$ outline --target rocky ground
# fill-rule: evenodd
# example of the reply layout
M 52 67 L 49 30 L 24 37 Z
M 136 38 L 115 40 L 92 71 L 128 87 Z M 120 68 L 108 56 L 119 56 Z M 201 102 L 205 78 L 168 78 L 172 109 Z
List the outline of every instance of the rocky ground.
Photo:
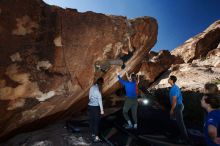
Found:
M 155 44 L 157 40 L 158 26 L 156 19 L 149 17 L 138 18 L 130 20 L 122 16 L 114 16 L 90 12 L 81 13 L 73 9 L 64 9 L 54 6 L 50 6 L 46 4 L 41 0 L 0 0 L 0 49 L 0 128 L 0 140 L 7 138 L 11 138 L 5 145 L 80 145 L 78 144 L 92 145 L 88 132 L 88 128 L 84 127 L 80 133 L 70 133 L 64 128 L 65 122 L 58 123 L 37 131 L 29 133 L 18 134 L 30 130 L 47 125 L 74 115 L 70 118 L 77 119 L 86 118 L 80 114 L 85 114 L 88 101 L 88 91 L 91 86 L 98 77 L 104 77 L 105 83 L 103 87 L 103 100 L 105 108 L 122 108 L 124 98 L 120 96 L 124 92 L 115 93 L 119 96 L 111 95 L 121 88 L 116 76 L 116 70 L 125 78 L 125 72 L 131 73 L 134 72 L 139 74 L 141 78 L 139 88 L 144 92 L 150 91 L 154 93 L 153 101 L 157 102 L 159 106 L 159 110 L 154 109 L 149 111 L 141 110 L 139 119 L 143 120 L 141 123 L 144 128 L 139 130 L 140 133 L 145 132 L 154 131 L 158 125 L 163 126 L 155 131 L 170 131 L 162 124 L 158 123 L 158 121 L 168 120 L 166 114 L 170 107 L 168 94 L 169 86 L 167 81 L 170 75 L 175 75 L 178 79 L 177 83 L 182 90 L 184 99 L 186 124 L 190 128 L 197 129 L 201 131 L 203 123 L 203 111 L 200 104 L 204 84 L 208 82 L 216 84 L 220 89 L 220 20 L 215 22 L 202 32 L 186 41 L 180 46 L 171 51 L 163 50 L 159 52 L 148 52 Z M 111 129 L 110 135 L 116 132 L 118 136 L 108 137 L 117 145 L 121 146 L 129 142 L 124 139 L 130 139 L 124 137 L 117 128 L 112 128 L 114 121 L 104 126 L 106 126 Z M 113 119 L 117 119 L 123 115 L 115 115 Z M 123 119 L 118 119 L 120 125 Z M 118 138 L 122 142 L 117 142 Z
M 54 124 L 43 129 L 28 133 L 21 134 L 13 138 L 7 142 L 3 144 L 0 145 L 5 146 L 106 146 L 108 145 L 104 143 L 106 142 L 97 143 L 93 143 L 92 140 L 92 139 L 88 131 L 88 127 L 80 127 L 80 132 L 73 132 L 67 129 L 65 123 L 60 123 L 58 124 Z
M 87 118 L 83 117 L 80 119 L 71 119 L 71 126 L 74 131 L 69 128 L 70 126 L 66 126 L 66 121 L 51 125 L 35 131 L 27 133 L 20 134 L 10 139 L 0 145 L 7 146 L 78 146 L 82 145 L 83 146 L 87 145 L 94 146 L 103 146 L 107 145 L 116 146 L 159 146 L 151 143 L 150 141 L 141 139 L 141 136 L 149 135 L 154 136 L 161 136 L 166 137 L 164 141 L 168 141 L 174 144 L 178 144 L 178 138 L 179 132 L 176 126 L 175 121 L 169 120 L 169 112 L 151 98 L 149 98 L 149 105 L 144 105 L 139 102 L 138 117 L 138 129 L 130 131 L 131 135 L 125 132 L 121 126 L 125 123 L 121 110 L 102 118 L 101 135 L 103 142 L 99 143 L 93 143 L 89 131 Z M 200 146 L 204 145 L 204 141 L 202 132 L 201 128 L 187 124 L 188 132 L 195 146 Z M 186 119 L 186 121 L 190 121 L 190 119 Z

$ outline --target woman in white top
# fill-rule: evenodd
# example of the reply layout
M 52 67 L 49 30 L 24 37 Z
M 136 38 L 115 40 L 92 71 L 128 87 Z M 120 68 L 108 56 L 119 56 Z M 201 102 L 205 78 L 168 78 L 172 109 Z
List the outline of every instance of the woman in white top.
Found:
M 89 101 L 88 105 L 90 124 L 90 129 L 92 133 L 92 137 L 94 138 L 94 142 L 98 142 L 101 141 L 98 135 L 99 135 L 99 126 L 100 122 L 101 114 L 104 114 L 103 106 L 102 101 L 102 97 L 101 93 L 103 82 L 104 84 L 104 80 L 101 76 L 90 89 L 89 94 Z

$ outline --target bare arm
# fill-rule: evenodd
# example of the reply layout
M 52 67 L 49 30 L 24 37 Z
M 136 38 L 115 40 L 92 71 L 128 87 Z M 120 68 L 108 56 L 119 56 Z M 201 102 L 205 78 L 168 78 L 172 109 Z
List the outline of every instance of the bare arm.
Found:
M 123 49 L 122 48 L 122 53 L 127 55 L 128 53 L 128 51 L 126 51 Z
M 100 108 L 101 114 L 104 114 L 104 111 L 103 107 L 102 98 L 99 98 L 98 100 Z
M 170 111 L 170 115 L 173 115 L 175 107 L 176 107 L 176 103 L 177 97 L 175 96 L 173 96 L 172 101 L 171 110 Z
M 131 79 L 127 72 L 126 71 L 126 76 L 129 81 Z
M 215 142 L 213 143 L 220 144 L 220 137 L 217 137 L 217 128 L 215 126 L 211 125 L 209 125 L 208 128 L 208 134 L 210 137 L 210 138 Z
M 139 84 L 140 80 L 140 76 L 141 75 L 137 74 L 137 84 Z
M 137 74 L 137 82 L 139 85 L 140 81 L 141 72 L 140 70 Z
M 127 37 L 128 39 L 129 51 L 131 51 L 132 53 L 133 49 L 131 45 L 130 37 L 129 36 Z
M 123 85 L 124 85 L 128 82 L 126 81 L 121 78 L 119 73 L 117 72 L 116 72 L 119 82 Z

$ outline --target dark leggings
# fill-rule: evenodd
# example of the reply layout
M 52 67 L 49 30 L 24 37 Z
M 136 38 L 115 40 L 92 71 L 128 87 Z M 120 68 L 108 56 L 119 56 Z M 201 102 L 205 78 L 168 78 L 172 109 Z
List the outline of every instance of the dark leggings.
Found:
M 99 132 L 99 128 L 100 118 L 101 117 L 100 114 L 100 107 L 98 106 L 89 106 L 88 108 L 89 112 L 88 110 L 89 114 L 89 121 L 90 129 L 92 133 L 93 134 L 97 136 L 98 136 Z

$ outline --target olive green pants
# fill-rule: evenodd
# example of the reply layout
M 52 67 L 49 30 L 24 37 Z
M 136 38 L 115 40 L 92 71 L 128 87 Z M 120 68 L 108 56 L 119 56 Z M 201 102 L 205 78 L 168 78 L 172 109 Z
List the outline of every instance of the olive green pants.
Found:
M 138 104 L 136 96 L 134 99 L 129 99 L 127 96 L 124 104 L 123 111 L 124 118 L 128 121 L 130 120 L 128 113 L 128 112 L 131 108 L 132 116 L 133 120 L 136 125 L 137 123 L 137 112 Z

